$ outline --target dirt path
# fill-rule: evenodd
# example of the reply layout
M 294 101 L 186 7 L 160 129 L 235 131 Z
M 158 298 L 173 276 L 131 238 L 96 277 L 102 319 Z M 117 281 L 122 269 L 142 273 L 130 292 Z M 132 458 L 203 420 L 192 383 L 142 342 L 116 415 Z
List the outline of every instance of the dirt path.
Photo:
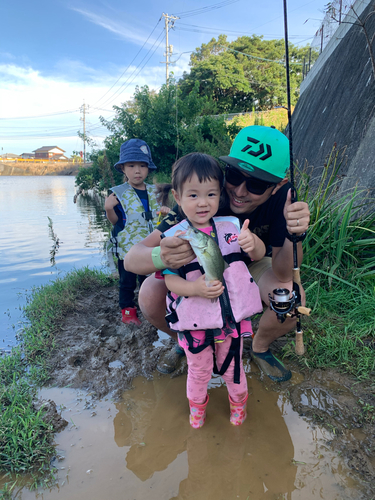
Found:
M 89 391 L 98 399 L 110 394 L 113 398 L 120 398 L 124 391 L 131 387 L 132 380 L 139 375 L 151 380 L 159 357 L 168 348 L 168 341 L 158 342 L 157 330 L 144 320 L 142 327 L 128 326 L 121 323 L 117 300 L 118 291 L 116 287 L 95 290 L 77 302 L 76 312 L 66 318 L 57 337 L 58 349 L 51 355 L 51 385 L 84 389 Z M 313 423 L 325 427 L 333 433 L 334 437 L 330 443 L 331 448 L 345 458 L 353 472 L 370 493 L 375 495 L 375 388 L 368 383 L 361 383 L 334 370 L 302 371 L 293 366 L 293 377 L 291 381 L 280 384 L 275 384 L 265 378 L 263 382 L 270 390 L 284 395 L 290 400 L 293 409 Z M 186 366 L 183 362 L 176 376 L 186 372 Z M 249 344 L 244 348 L 244 358 L 249 357 Z

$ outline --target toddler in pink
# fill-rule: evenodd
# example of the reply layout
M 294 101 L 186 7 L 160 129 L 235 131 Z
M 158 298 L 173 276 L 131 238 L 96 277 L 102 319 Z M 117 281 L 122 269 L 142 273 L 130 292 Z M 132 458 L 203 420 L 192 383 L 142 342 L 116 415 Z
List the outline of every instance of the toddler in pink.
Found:
M 217 161 L 209 155 L 192 153 L 178 160 L 173 167 L 172 182 L 172 192 L 186 220 L 165 233 L 168 237 L 172 231 L 177 237 L 188 224 L 197 230 L 205 233 L 216 240 L 227 266 L 223 276 L 223 282 L 215 279 L 207 283 L 204 275 L 204 271 L 197 259 L 177 270 L 168 269 L 163 272 L 169 293 L 167 299 L 167 320 L 171 329 L 177 331 L 180 346 L 185 350 L 188 364 L 187 393 L 190 409 L 190 423 L 193 428 L 201 428 L 205 422 L 208 400 L 207 387 L 213 372 L 221 375 L 226 383 L 229 395 L 230 411 L 230 422 L 234 425 L 241 425 L 246 418 L 248 393 L 246 376 L 242 362 L 243 337 L 252 335 L 250 316 L 262 310 L 262 306 L 259 291 L 248 270 L 245 261 L 246 257 L 255 260 L 261 259 L 265 253 L 264 243 L 248 229 L 248 219 L 239 229 L 239 220 L 233 217 L 215 217 L 218 210 L 223 182 L 223 173 Z

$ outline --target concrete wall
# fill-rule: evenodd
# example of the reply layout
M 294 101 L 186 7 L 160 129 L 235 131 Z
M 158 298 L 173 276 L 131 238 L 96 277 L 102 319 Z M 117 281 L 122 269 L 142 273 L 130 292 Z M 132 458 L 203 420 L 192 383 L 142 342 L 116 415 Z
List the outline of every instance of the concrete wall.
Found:
M 345 17 L 340 25 L 320 55 L 303 81 L 300 87 L 300 94 L 302 94 L 312 82 L 321 69 L 344 38 L 351 28 L 353 23 L 358 22 L 355 13 L 360 17 L 364 11 L 374 0 L 356 0 L 353 6 L 353 10 L 351 9 Z
M 375 81 L 365 37 L 360 27 L 350 25 L 342 40 L 337 44 L 312 76 L 310 82 L 304 89 L 292 116 L 294 156 L 302 165 L 306 161 L 315 167 L 321 167 L 335 142 L 340 147 L 346 147 L 347 163 L 341 173 L 348 175 L 344 184 L 347 189 L 358 182 L 360 186 L 375 190 Z M 367 27 L 371 35 L 375 32 L 375 14 L 367 22 Z M 364 18 L 373 8 L 375 2 L 373 0 L 366 8 L 360 18 Z M 372 49 L 375 53 L 375 43 Z

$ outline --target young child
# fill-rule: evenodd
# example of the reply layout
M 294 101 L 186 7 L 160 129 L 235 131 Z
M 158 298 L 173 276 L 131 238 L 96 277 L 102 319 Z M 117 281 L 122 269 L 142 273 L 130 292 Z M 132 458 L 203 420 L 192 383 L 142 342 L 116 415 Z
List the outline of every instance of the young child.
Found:
M 131 246 L 145 238 L 156 226 L 157 216 L 160 212 L 165 215 L 169 212 L 169 207 L 161 207 L 156 198 L 154 186 L 144 182 L 150 170 L 157 169 L 152 160 L 150 148 L 142 139 L 130 139 L 121 145 L 119 162 L 115 164 L 115 169 L 125 174 L 125 183 L 110 189 L 114 192 L 105 200 L 105 209 L 108 220 L 115 226 L 122 222 L 118 219 L 125 218 L 125 227 L 116 235 L 118 260 L 119 282 L 119 303 L 122 314 L 122 323 L 133 323 L 139 326 L 141 323 L 138 317 L 134 302 L 134 293 L 137 283 L 137 275 L 125 270 L 124 265 L 124 258 Z M 138 276 L 140 286 L 146 276 Z
M 248 393 L 246 377 L 242 363 L 243 336 L 252 336 L 252 330 L 250 316 L 263 310 L 259 291 L 248 270 L 244 259 L 260 260 L 265 254 L 265 244 L 248 229 L 249 220 L 245 221 L 241 230 L 237 217 L 214 217 L 218 210 L 223 181 L 223 173 L 217 161 L 211 156 L 194 152 L 178 160 L 174 165 L 172 177 L 172 192 L 186 220 L 165 232 L 165 236 L 184 236 L 184 230 L 190 226 L 205 233 L 216 240 L 227 267 L 224 271 L 223 282 L 216 280 L 206 283 L 203 269 L 196 259 L 177 271 L 170 269 L 163 271 L 169 292 L 167 298 L 167 320 L 171 329 L 178 332 L 178 342 L 185 351 L 188 363 L 187 394 L 190 407 L 190 423 L 193 428 L 201 428 L 205 421 L 208 400 L 207 387 L 213 370 L 221 375 L 226 383 L 229 395 L 230 407 L 230 422 L 234 425 L 240 425 L 245 421 Z

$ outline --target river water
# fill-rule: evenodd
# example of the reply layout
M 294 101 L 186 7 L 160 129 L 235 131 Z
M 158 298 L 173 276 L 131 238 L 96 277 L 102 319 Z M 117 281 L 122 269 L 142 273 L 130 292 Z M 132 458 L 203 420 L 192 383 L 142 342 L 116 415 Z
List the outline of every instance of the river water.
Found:
M 0 176 L 0 333 L 0 349 L 6 352 L 16 344 L 16 332 L 21 327 L 22 317 L 22 309 L 26 302 L 27 293 L 35 286 L 45 285 L 58 276 L 62 276 L 74 268 L 89 267 L 105 268 L 107 264 L 103 250 L 103 242 L 108 238 L 108 224 L 105 218 L 101 200 L 88 195 L 79 195 L 75 204 L 73 200 L 75 193 L 75 178 L 68 176 Z M 59 246 L 55 244 L 58 238 Z

